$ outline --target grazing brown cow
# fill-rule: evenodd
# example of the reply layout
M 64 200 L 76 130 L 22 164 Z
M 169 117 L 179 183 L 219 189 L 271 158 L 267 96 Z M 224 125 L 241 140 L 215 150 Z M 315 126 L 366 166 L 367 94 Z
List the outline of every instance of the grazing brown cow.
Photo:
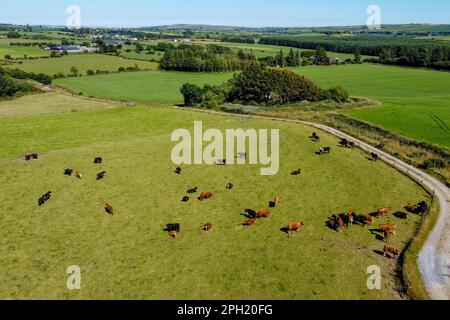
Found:
M 384 245 L 383 254 L 384 252 L 383 256 L 385 257 L 389 254 L 392 254 L 394 258 L 395 257 L 399 257 L 400 255 L 400 251 L 394 247 L 390 245 L 386 245 L 385 247 Z
M 82 179 L 83 175 L 81 172 L 76 172 L 75 177 L 79 179 Z
M 338 217 L 337 222 L 338 231 L 341 232 L 342 232 L 343 226 L 344 228 L 344 220 L 340 217 Z
M 335 229 L 336 227 L 336 219 L 335 219 L 331 217 L 329 217 L 326 223 L 329 228 L 331 229 Z
M 105 211 L 110 215 L 114 215 L 114 210 L 112 206 L 108 204 L 106 204 L 105 207 Z
M 385 243 L 389 243 L 389 242 L 391 238 L 394 234 L 395 233 L 391 230 L 385 230 L 384 232 L 383 230 L 384 240 L 387 242 Z
M 202 192 L 199 198 L 199 200 L 204 200 L 209 199 L 213 197 L 213 193 L 209 192 Z
M 177 232 L 175 231 L 170 231 L 169 234 L 169 236 L 173 238 L 174 240 L 177 236 Z
M 408 212 L 410 213 L 414 213 L 417 209 L 417 206 L 415 205 L 413 205 L 409 203 L 403 208 Z
M 392 232 L 395 236 L 397 229 L 397 225 L 395 224 L 381 224 L 380 227 L 380 231 L 383 232 L 388 231 L 392 231 Z
M 388 208 L 382 208 L 377 211 L 379 212 L 377 212 L 380 217 L 382 217 L 390 212 L 393 209 L 390 207 L 386 207 Z
M 212 229 L 212 224 L 210 223 L 208 223 L 204 225 L 202 229 L 204 231 L 208 231 Z
M 256 213 L 256 218 L 268 218 L 270 215 L 271 214 L 269 210 L 263 210 Z
M 376 219 L 372 216 L 368 215 L 364 215 L 362 216 L 366 223 L 368 224 L 372 224 L 375 220 Z
M 244 224 L 244 226 L 251 226 L 255 224 L 255 219 L 248 219 Z
M 349 211 L 347 215 L 347 227 L 354 224 L 354 212 L 350 211 Z
M 276 195 L 273 202 L 274 206 L 274 208 L 278 207 L 279 202 L 279 198 L 278 195 Z
M 303 221 L 299 221 L 301 222 L 293 222 L 288 225 L 287 230 L 289 235 L 290 235 L 292 231 L 300 232 L 298 231 L 305 225 Z

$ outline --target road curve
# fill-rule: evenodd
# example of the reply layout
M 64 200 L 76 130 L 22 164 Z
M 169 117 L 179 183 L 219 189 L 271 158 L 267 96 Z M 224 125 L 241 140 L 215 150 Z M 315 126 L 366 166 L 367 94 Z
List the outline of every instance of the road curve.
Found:
M 432 299 L 437 300 L 450 300 L 450 191 L 447 186 L 431 176 L 412 166 L 368 144 L 331 127 L 324 125 L 305 121 L 275 118 L 272 117 L 241 115 L 205 110 L 191 109 L 175 107 L 180 110 L 218 115 L 230 117 L 236 117 L 250 119 L 259 119 L 298 124 L 315 128 L 341 138 L 345 138 L 349 141 L 354 142 L 357 147 L 368 153 L 376 153 L 381 155 L 381 160 L 401 172 L 405 174 L 422 185 L 431 192 L 434 192 L 436 199 L 438 199 L 440 204 L 440 212 L 438 220 L 427 240 L 419 255 L 418 264 L 428 291 Z

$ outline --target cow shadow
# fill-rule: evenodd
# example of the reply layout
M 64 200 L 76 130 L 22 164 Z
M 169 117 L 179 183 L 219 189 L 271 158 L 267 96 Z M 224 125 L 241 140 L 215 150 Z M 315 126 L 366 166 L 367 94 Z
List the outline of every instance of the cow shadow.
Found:
M 384 256 L 384 252 L 380 250 L 373 250 L 374 253 L 381 256 Z
M 288 235 L 289 235 L 289 228 L 288 227 L 284 227 L 280 229 L 280 231 Z
M 382 235 L 378 234 L 376 234 L 376 240 L 380 241 L 384 243 L 385 241 L 384 237 Z
M 248 219 L 254 219 L 256 216 L 256 211 L 255 211 L 251 209 L 246 209 L 244 213 L 241 213 L 241 216 L 243 216 Z
M 274 201 L 270 201 L 269 204 L 269 208 L 273 208 L 272 209 L 276 207 L 276 203 Z
M 375 161 L 374 159 L 370 157 L 366 157 L 367 160 L 372 162 L 376 162 Z

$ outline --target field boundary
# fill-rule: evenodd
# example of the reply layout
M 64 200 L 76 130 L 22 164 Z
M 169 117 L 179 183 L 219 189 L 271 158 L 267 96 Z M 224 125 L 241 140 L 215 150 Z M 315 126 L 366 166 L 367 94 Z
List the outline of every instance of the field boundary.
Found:
M 334 128 L 321 124 L 299 120 L 284 119 L 273 117 L 269 117 L 250 115 L 239 115 L 208 110 L 190 109 L 174 106 L 175 109 L 185 111 L 212 114 L 230 117 L 236 117 L 250 119 L 258 119 L 297 124 L 314 128 L 355 143 L 355 146 L 368 153 L 376 153 L 380 155 L 382 161 L 402 173 L 406 175 L 436 197 L 440 202 L 438 219 L 419 254 L 417 263 L 429 294 L 433 300 L 449 300 L 448 289 L 450 285 L 450 279 L 446 279 L 445 271 L 446 263 L 450 261 L 450 230 L 447 226 L 450 220 L 450 193 L 446 185 L 431 176 L 383 151 Z M 411 240 L 415 243 L 415 238 Z M 408 281 L 406 278 L 401 280 Z

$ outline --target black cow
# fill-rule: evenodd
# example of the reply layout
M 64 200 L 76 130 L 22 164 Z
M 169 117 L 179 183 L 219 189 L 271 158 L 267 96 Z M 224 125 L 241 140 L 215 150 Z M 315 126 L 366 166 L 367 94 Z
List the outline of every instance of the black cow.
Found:
M 296 176 L 296 175 L 300 175 L 301 173 L 301 169 L 297 169 L 299 170 L 293 171 L 292 170 L 291 175 Z
M 64 175 L 71 176 L 72 176 L 73 172 L 73 170 L 71 169 L 65 169 L 64 174 Z
M 187 191 L 188 195 L 189 194 L 197 193 L 198 189 L 198 187 L 194 187 L 196 188 L 193 188 Z
M 103 171 L 97 174 L 97 180 L 102 180 L 106 174 L 106 173 L 107 172 Z
M 320 137 L 318 136 L 316 132 L 313 132 L 312 137 L 311 135 L 310 139 L 316 142 L 320 141 Z
M 347 140 L 348 139 L 343 138 L 339 143 L 342 147 L 351 148 L 355 145 L 355 143 Z
M 182 202 L 187 202 L 191 199 L 190 198 L 186 196 L 182 198 Z
M 177 167 L 175 170 L 175 173 L 179 175 L 180 175 L 182 170 L 181 167 Z
M 381 159 L 381 156 L 379 154 L 375 153 L 372 152 L 371 155 L 373 161 L 376 162 L 380 159 Z
M 228 183 L 226 186 L 226 189 L 230 190 L 234 188 L 234 185 L 232 183 Z
M 323 147 L 321 148 L 320 148 L 318 153 L 316 153 L 320 155 L 325 154 L 330 154 L 331 152 L 331 147 Z
M 103 160 L 101 157 L 98 157 L 94 159 L 94 164 L 102 164 Z
M 50 190 L 49 192 L 42 196 L 38 201 L 38 205 L 41 206 L 45 204 L 48 200 L 50 200 L 52 193 Z

